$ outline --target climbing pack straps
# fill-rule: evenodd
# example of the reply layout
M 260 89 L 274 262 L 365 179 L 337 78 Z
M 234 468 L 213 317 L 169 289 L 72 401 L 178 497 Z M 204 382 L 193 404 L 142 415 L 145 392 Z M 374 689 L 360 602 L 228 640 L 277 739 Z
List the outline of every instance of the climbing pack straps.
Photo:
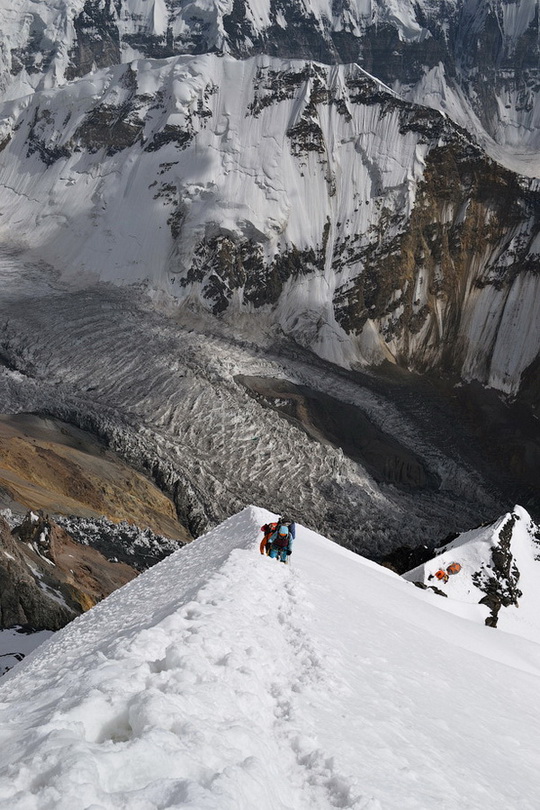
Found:
M 290 535 L 288 527 L 284 525 L 280 525 L 276 532 L 271 536 L 270 541 L 274 547 L 279 549 L 283 549 L 288 548 L 290 539 Z

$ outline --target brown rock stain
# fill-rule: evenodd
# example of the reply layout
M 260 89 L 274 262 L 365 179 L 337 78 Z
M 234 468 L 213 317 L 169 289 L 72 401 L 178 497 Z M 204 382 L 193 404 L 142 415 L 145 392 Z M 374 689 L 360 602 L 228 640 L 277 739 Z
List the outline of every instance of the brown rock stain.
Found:
M 28 508 L 87 517 L 105 516 L 114 522 L 126 521 L 169 537 L 184 540 L 189 539 L 189 533 L 177 521 L 174 505 L 154 484 L 95 441 L 91 436 L 61 423 L 23 416 L 11 417 L 0 417 L 0 486 L 7 491 L 12 499 Z

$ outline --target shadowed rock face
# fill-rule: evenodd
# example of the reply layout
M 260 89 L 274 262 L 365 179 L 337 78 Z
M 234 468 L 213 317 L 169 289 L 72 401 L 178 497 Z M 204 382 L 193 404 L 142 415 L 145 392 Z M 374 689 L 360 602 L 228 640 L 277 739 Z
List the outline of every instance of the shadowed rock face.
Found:
M 393 345 L 400 361 L 423 372 L 434 364 L 461 374 L 470 347 L 463 335 L 463 314 L 478 291 L 491 287 L 499 292 L 504 300 L 509 296 L 517 278 L 529 272 L 535 275 L 540 271 L 540 257 L 529 253 L 531 241 L 539 228 L 540 197 L 535 193 L 530 196 L 520 188 L 519 177 L 486 159 L 476 147 L 463 141 L 456 131 L 443 147 L 430 152 L 426 160 L 426 168 L 410 220 L 402 223 L 401 234 L 388 237 L 399 217 L 382 216 L 376 230 L 378 239 L 362 248 L 359 239 L 349 238 L 335 247 L 334 265 L 338 268 L 348 264 L 352 256 L 363 268 L 355 281 L 335 291 L 334 302 L 337 319 L 346 330 L 359 333 L 368 320 L 384 321 L 382 332 L 387 343 Z M 476 357 L 477 374 L 489 374 L 487 359 L 490 349 L 485 345 L 478 350 L 486 357 L 483 365 Z M 525 210 L 531 218 L 530 236 L 514 239 L 522 227 Z M 410 125 L 411 129 L 433 126 L 433 119 L 414 120 L 414 113 Z M 501 255 L 495 246 L 507 243 Z M 405 291 L 396 302 L 396 290 Z
M 237 377 L 239 381 L 261 402 L 274 409 L 284 417 L 300 424 L 312 438 L 323 443 L 328 442 L 342 449 L 346 455 L 362 464 L 376 481 L 394 485 L 409 490 L 439 489 L 440 481 L 436 474 L 426 468 L 420 457 L 376 426 L 356 407 L 311 389 L 284 381 L 249 377 Z
M 38 578 L 31 572 L 30 563 L 40 574 L 44 566 L 36 559 L 38 555 L 25 549 L 12 535 L 8 524 L 0 517 L 0 541 L 1 545 L 0 562 L 0 624 L 2 628 L 28 624 L 36 629 L 59 629 L 76 616 L 78 612 L 74 605 L 70 606 L 53 591 L 56 599 L 50 597 L 38 584 Z
M 118 28 L 118 18 L 116 13 L 119 9 L 119 4 L 108 0 L 101 2 L 97 0 L 86 0 L 83 11 L 74 19 L 75 41 L 70 53 L 70 64 L 66 72 L 66 78 L 71 79 L 82 76 L 88 73 L 96 66 L 106 66 L 117 64 L 120 60 L 120 34 Z
M 57 630 L 80 613 L 87 610 L 114 590 L 134 578 L 138 573 L 125 564 L 110 562 L 94 549 L 76 544 L 63 529 L 40 513 L 30 512 L 19 527 L 11 531 L 5 520 L 0 517 L 0 626 L 4 628 L 19 625 L 29 625 L 36 630 L 43 629 Z

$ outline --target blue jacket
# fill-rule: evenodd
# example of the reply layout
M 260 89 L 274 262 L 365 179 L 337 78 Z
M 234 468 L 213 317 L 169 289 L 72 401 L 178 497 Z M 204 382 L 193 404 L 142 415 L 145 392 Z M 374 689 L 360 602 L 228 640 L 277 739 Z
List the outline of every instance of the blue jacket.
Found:
M 293 522 L 288 528 L 288 534 L 282 543 L 280 539 L 278 547 L 291 550 L 295 536 L 295 525 Z M 268 541 L 269 544 L 272 544 L 278 540 L 279 536 L 279 528 L 273 532 Z

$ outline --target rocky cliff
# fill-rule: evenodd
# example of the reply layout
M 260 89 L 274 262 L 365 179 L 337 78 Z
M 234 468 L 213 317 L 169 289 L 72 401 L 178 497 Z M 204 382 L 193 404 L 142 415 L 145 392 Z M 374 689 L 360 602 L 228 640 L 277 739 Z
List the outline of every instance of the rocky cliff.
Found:
M 136 576 L 136 571 L 124 563 L 110 562 L 93 548 L 75 543 L 66 531 L 41 513 L 30 512 L 22 522 L 11 530 L 4 518 L 0 517 L 0 628 L 27 625 L 36 630 L 48 629 L 57 630 L 77 615 L 91 607 L 110 593 Z

